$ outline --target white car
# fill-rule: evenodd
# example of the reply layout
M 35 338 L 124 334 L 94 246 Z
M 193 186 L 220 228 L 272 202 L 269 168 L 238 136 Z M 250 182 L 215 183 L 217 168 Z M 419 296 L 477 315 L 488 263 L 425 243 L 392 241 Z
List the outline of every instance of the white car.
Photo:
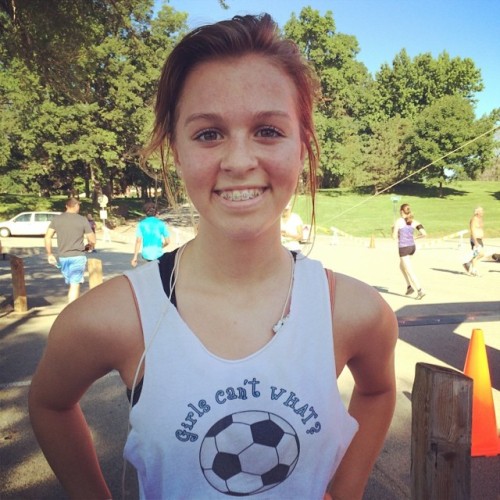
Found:
M 45 235 L 50 223 L 54 217 L 60 214 L 60 212 L 22 212 L 9 220 L 0 222 L 0 237 L 31 235 Z

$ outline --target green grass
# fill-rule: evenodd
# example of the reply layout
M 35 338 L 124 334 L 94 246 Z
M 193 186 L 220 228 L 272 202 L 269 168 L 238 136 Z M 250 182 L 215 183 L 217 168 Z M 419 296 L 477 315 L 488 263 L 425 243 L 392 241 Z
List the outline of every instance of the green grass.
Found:
M 485 238 L 500 237 L 500 182 L 463 181 L 447 185 L 443 191 L 443 197 L 439 198 L 436 187 L 426 187 L 421 184 L 400 187 L 393 193 L 373 196 L 344 189 L 323 190 L 317 194 L 316 217 L 318 233 L 331 234 L 331 226 L 354 236 L 367 237 L 372 235 L 389 237 L 394 218 L 394 206 L 399 217 L 399 206 L 403 203 L 409 203 L 417 219 L 424 225 L 429 237 L 442 237 L 467 228 L 471 216 L 475 207 L 479 205 L 485 209 Z M 65 196 L 43 198 L 33 195 L 18 196 L 0 193 L 0 219 L 5 220 L 22 211 L 41 210 L 64 211 Z M 135 198 L 117 198 L 112 201 L 110 214 L 115 216 L 117 224 L 125 219 L 134 219 L 142 216 L 143 201 Z M 310 202 L 307 196 L 300 196 L 295 204 L 294 211 L 298 212 L 307 224 L 310 219 Z M 82 199 L 81 214 L 92 212 L 98 218 L 98 208 L 93 208 L 90 199 Z M 399 196 L 399 201 L 394 204 L 390 197 Z
M 440 199 L 436 188 L 426 188 L 420 184 L 403 187 L 393 193 L 374 196 L 357 193 L 351 190 L 336 189 L 320 191 L 317 196 L 316 205 L 316 220 L 318 233 L 331 234 L 330 228 L 335 227 L 353 236 L 364 237 L 372 235 L 389 237 L 394 220 L 394 207 L 399 217 L 399 206 L 403 203 L 409 203 L 416 218 L 424 225 L 429 237 L 442 237 L 464 229 L 468 229 L 469 221 L 475 207 L 480 205 L 485 209 L 485 238 L 500 237 L 500 182 L 464 181 L 445 186 L 443 195 Z M 306 224 L 310 218 L 310 203 L 306 196 L 300 196 L 293 209 L 300 214 Z M 391 198 L 396 196 L 400 198 L 395 204 Z

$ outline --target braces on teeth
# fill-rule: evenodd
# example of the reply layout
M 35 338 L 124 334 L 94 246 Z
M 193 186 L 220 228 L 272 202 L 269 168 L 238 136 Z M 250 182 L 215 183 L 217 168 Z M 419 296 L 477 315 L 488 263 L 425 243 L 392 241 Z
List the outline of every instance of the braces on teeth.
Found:
M 254 189 L 256 190 L 233 191 L 232 192 L 226 191 L 221 193 L 221 197 L 227 200 L 232 201 L 244 201 L 255 198 L 261 194 L 261 190 Z

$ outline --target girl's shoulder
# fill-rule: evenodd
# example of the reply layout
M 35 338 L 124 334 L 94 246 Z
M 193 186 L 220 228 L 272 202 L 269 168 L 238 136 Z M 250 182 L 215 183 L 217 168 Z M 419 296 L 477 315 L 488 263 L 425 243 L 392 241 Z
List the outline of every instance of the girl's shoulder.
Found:
M 94 363 L 106 371 L 114 369 L 122 372 L 132 363 L 143 348 L 142 330 L 133 292 L 127 278 L 122 275 L 111 279 L 86 293 L 63 310 L 54 325 L 52 334 L 58 337 L 57 344 L 63 349 L 73 351 L 78 350 L 80 345 L 90 357 L 94 357 Z

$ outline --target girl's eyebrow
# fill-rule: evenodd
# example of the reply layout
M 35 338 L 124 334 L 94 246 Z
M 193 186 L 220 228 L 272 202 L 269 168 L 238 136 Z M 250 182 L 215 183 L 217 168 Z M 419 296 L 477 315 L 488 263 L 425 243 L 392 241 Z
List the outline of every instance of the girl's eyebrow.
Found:
M 291 117 L 289 113 L 284 111 L 276 110 L 272 110 L 270 111 L 266 111 L 257 113 L 256 116 L 259 119 L 269 119 L 275 117 L 277 117 L 291 119 Z
M 221 119 L 221 115 L 214 113 L 194 113 L 186 117 L 184 121 L 184 126 L 186 126 L 193 121 L 202 120 L 212 121 Z M 271 110 L 269 111 L 264 111 L 256 113 L 255 117 L 260 120 L 264 120 L 273 118 L 278 117 L 282 118 L 291 119 L 290 113 L 284 111 L 278 110 Z
M 219 115 L 215 113 L 194 113 L 185 118 L 184 125 L 185 126 L 194 121 L 201 120 L 206 120 L 211 121 L 215 120 L 220 119 Z

